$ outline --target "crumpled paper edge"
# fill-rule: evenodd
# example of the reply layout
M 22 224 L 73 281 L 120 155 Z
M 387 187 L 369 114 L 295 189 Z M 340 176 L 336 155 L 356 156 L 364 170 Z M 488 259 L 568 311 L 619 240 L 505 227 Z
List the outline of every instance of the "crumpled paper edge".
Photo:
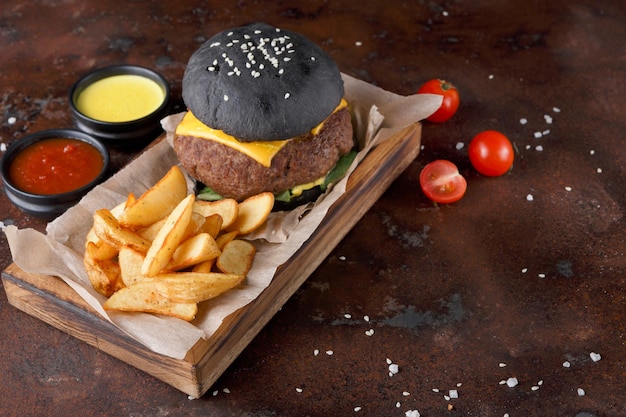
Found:
M 92 222 L 92 213 L 103 207 L 111 208 L 127 198 L 129 190 L 139 195 L 161 178 L 170 167 L 178 163 L 169 141 L 163 141 L 147 150 L 131 163 L 86 195 L 79 204 L 49 224 L 44 234 L 31 229 L 19 229 L 14 226 L 6 226 L 5 231 L 14 261 L 23 271 L 59 277 L 78 293 L 95 310 L 131 337 L 157 353 L 181 360 L 199 339 L 210 337 L 228 315 L 252 301 L 270 284 L 277 268 L 292 256 L 313 233 L 335 201 L 345 192 L 348 175 L 340 181 L 312 207 L 300 208 L 307 212 L 297 211 L 284 214 L 280 220 L 273 219 L 264 230 L 255 235 L 258 254 L 245 285 L 213 300 L 201 303 L 198 317 L 190 323 L 174 318 L 142 313 L 106 312 L 102 307 L 105 298 L 91 288 L 82 260 L 85 238 Z M 347 100 L 350 104 L 355 132 L 361 149 L 349 172 L 353 171 L 372 148 L 390 136 L 417 121 L 424 119 L 438 109 L 442 96 L 427 94 L 401 96 L 343 74 Z M 136 175 L 135 168 L 141 163 L 159 166 L 149 175 Z M 68 223 L 78 227 L 67 229 Z

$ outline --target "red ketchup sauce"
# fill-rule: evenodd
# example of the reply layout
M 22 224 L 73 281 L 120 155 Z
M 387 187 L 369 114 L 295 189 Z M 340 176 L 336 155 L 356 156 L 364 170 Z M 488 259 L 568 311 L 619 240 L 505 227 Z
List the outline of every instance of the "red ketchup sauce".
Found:
M 9 179 L 17 188 L 30 193 L 48 195 L 70 192 L 88 184 L 100 174 L 104 164 L 103 158 L 98 150 L 89 144 L 76 139 L 64 138 L 51 138 L 28 146 L 13 159 L 9 167 Z

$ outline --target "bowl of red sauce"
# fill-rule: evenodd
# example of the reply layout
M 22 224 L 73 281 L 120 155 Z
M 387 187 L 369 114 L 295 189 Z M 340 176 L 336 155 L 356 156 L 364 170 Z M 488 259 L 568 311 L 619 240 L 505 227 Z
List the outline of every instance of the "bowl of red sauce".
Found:
M 154 139 L 162 132 L 160 120 L 168 114 L 170 101 L 170 90 L 168 82 L 157 72 L 145 67 L 133 65 L 116 65 L 97 69 L 82 76 L 72 87 L 69 94 L 70 107 L 77 128 L 111 145 L 122 147 L 134 147 L 142 145 Z
M 107 177 L 110 166 L 110 155 L 105 145 L 95 138 L 81 131 L 70 129 L 51 129 L 34 133 L 15 142 L 8 148 L 0 162 L 0 168 L 5 192 L 10 201 L 25 212 L 34 216 L 50 220 L 56 217 L 78 202 L 85 194 Z

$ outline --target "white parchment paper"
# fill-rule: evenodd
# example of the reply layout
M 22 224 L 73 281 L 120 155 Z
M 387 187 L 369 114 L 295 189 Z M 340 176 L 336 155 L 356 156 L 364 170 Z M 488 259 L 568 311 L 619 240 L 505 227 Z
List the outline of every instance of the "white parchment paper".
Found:
M 49 224 L 45 234 L 31 229 L 21 229 L 8 225 L 5 230 L 14 262 L 26 272 L 48 275 L 62 279 L 99 313 L 131 337 L 158 353 L 181 360 L 199 339 L 210 337 L 221 324 L 225 317 L 252 301 L 270 284 L 277 268 L 292 256 L 317 228 L 332 205 L 345 191 L 348 176 L 339 182 L 313 205 L 304 206 L 290 212 L 273 213 L 265 227 L 247 238 L 252 239 L 257 249 L 257 255 L 245 284 L 215 299 L 201 303 L 198 315 L 191 323 L 179 319 L 149 314 L 105 311 L 102 306 L 105 299 L 92 288 L 83 265 L 83 256 L 86 236 L 92 224 L 92 214 L 99 208 L 111 208 L 125 200 L 130 192 L 138 196 L 158 181 L 178 160 L 171 146 L 171 133 L 182 115 L 172 115 L 161 121 L 169 137 L 147 150 L 126 167 L 86 195 L 80 203 Z M 413 123 L 424 119 L 436 111 L 441 103 L 441 96 L 428 94 L 401 96 L 343 74 L 346 98 L 349 103 L 360 151 L 349 172 L 353 170 L 374 146 Z M 188 191 L 192 192 L 192 183 L 190 179 Z

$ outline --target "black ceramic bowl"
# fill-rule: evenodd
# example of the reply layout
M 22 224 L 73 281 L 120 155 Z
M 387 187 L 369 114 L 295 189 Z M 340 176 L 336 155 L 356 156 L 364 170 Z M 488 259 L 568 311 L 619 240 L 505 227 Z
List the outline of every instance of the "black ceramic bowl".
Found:
M 110 156 L 106 147 L 101 142 L 84 132 L 72 129 L 50 129 L 31 134 L 15 142 L 7 149 L 0 162 L 0 169 L 5 192 L 11 202 L 25 212 L 34 216 L 48 220 L 52 220 L 75 204 L 89 191 L 107 177 L 110 166 Z M 100 155 L 102 162 L 102 169 L 94 171 L 95 177 L 91 175 L 89 182 L 74 189 L 62 192 L 41 194 L 37 191 L 26 191 L 17 185 L 19 173 L 14 172 L 11 168 L 18 156 L 26 149 L 47 140 L 56 138 L 67 139 L 74 139 L 90 145 Z M 66 155 L 63 160 L 68 160 Z
M 168 114 L 170 99 L 170 88 L 166 80 L 158 73 L 148 68 L 132 65 L 116 65 L 102 68 L 89 73 L 78 80 L 72 87 L 69 94 L 69 102 L 75 122 L 77 128 L 111 145 L 119 147 L 135 147 L 143 145 L 151 141 L 162 132 L 160 120 Z M 162 102 L 154 104 L 155 96 L 150 96 L 152 104 L 147 111 L 134 112 L 133 103 L 138 104 L 144 103 L 148 100 L 137 100 L 138 92 L 146 92 L 146 90 L 133 90 L 140 86 L 151 88 L 150 93 L 157 92 L 162 95 Z M 138 82 L 130 88 L 125 88 L 111 84 L 112 80 L 121 78 L 116 76 L 132 76 Z M 103 113 L 101 109 L 109 108 L 112 103 L 117 103 L 110 107 L 118 109 L 124 114 L 125 110 L 129 114 L 114 119 Z M 93 85 L 98 85 L 99 91 L 109 92 L 111 95 L 91 95 L 92 99 L 85 99 L 89 94 L 93 94 Z M 84 102 L 91 102 L 90 108 L 85 107 Z M 102 82 L 109 82 L 109 86 L 104 87 Z

